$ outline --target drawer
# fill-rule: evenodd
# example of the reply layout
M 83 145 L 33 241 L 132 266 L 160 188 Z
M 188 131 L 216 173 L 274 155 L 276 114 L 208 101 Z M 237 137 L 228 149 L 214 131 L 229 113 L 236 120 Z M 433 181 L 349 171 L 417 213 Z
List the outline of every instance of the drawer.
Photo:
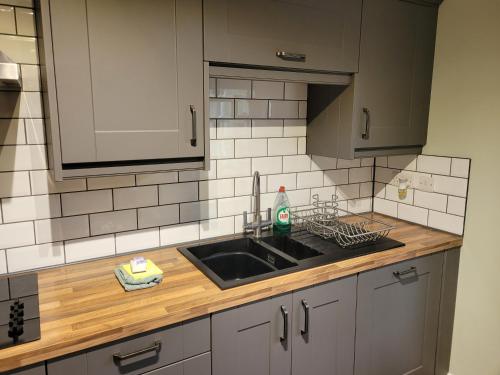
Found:
M 44 364 L 41 364 L 37 365 L 23 368 L 9 372 L 6 373 L 6 375 L 45 375 L 46 373 Z
M 364 279 L 368 277 L 373 280 L 377 280 L 377 283 L 386 284 L 397 282 L 405 283 L 414 280 L 415 278 L 437 270 L 442 268 L 444 253 L 437 253 L 432 255 L 412 259 L 380 268 L 378 269 L 360 273 L 360 278 Z
M 144 374 L 145 375 L 211 375 L 211 353 L 209 352 L 188 359 L 175 364 L 160 368 Z
M 210 350 L 210 321 L 208 317 L 176 325 L 133 338 L 125 340 L 88 352 L 87 356 L 88 374 L 124 375 L 122 374 L 133 375 L 140 374 L 174 363 Z

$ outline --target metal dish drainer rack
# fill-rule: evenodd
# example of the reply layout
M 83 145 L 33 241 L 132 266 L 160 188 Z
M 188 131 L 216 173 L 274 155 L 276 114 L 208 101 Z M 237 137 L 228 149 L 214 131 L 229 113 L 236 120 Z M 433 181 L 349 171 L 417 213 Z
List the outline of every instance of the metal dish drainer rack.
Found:
M 331 200 L 324 201 L 319 199 L 319 194 L 313 195 L 313 203 L 311 208 L 291 210 L 292 223 L 299 229 L 303 229 L 327 239 L 334 239 L 342 248 L 350 247 L 376 241 L 387 236 L 394 227 L 380 221 L 376 220 L 339 208 L 338 197 L 334 194 Z

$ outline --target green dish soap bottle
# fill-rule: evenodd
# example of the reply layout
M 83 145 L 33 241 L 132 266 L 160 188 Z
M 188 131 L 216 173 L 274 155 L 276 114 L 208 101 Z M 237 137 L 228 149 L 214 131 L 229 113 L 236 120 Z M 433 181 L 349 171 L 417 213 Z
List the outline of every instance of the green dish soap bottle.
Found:
M 290 204 L 284 186 L 280 186 L 279 191 L 274 203 L 273 212 L 273 232 L 276 234 L 285 234 L 290 232 L 291 230 Z

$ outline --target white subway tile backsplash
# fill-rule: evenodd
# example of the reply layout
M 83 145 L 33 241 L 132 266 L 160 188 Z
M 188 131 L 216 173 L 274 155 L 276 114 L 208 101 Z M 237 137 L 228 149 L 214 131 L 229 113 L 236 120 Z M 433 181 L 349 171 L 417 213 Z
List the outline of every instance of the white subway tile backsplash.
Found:
M 25 171 L 23 172 L 8 172 L 0 173 L 0 198 L 13 197 L 30 195 L 31 191 L 30 187 L 29 172 Z
M 74 216 L 52 219 L 38 220 L 34 222 L 35 228 L 36 243 L 44 243 L 60 241 L 79 238 L 87 237 L 90 235 L 89 224 L 89 218 L 86 214 L 82 216 Z
M 336 169 L 337 167 L 337 159 L 335 158 L 326 157 L 317 155 L 312 155 L 312 164 L 311 169 L 314 170 L 321 170 Z
M 218 199 L 217 216 L 222 217 L 241 214 L 244 211 L 251 212 L 251 200 L 250 196 L 241 196 L 237 197 Z
M 371 182 L 361 183 L 360 186 L 360 196 L 361 198 L 372 197 L 373 189 L 373 182 L 369 181 Z
M 248 195 L 252 195 L 252 187 L 253 177 L 243 177 L 234 179 L 235 187 L 235 196 Z M 260 175 L 261 187 L 261 193 L 267 192 L 267 180 L 268 176 L 264 176 Z
M 439 193 L 457 196 L 463 197 L 467 197 L 468 180 L 462 178 L 443 176 L 435 175 L 433 176 L 434 184 L 434 191 Z
M 306 135 L 306 120 L 304 119 L 292 119 L 294 120 L 287 119 L 289 120 L 284 120 L 284 136 L 287 137 L 305 137 Z
M 255 171 L 259 171 L 261 175 L 273 174 L 277 174 L 282 173 L 282 157 L 263 157 L 261 158 L 253 158 L 252 161 L 252 171 L 251 169 L 252 175 Z
M 423 155 L 419 155 L 417 161 L 418 167 L 417 171 L 421 172 L 435 174 L 445 175 L 449 175 L 451 170 L 451 158 L 446 157 L 442 157 Z
M 235 141 L 235 153 L 234 155 L 236 158 L 253 157 L 267 156 L 268 143 L 267 139 L 240 139 Z
M 299 137 L 298 140 L 298 154 L 306 154 L 306 137 Z
M 124 210 L 101 213 L 93 214 L 90 215 L 90 229 L 93 236 L 97 235 L 127 231 L 137 229 L 137 211 L 133 209 L 131 210 Z
M 248 80 L 232 79 L 227 79 L 219 78 L 217 81 L 217 97 L 222 98 L 250 98 L 252 91 L 252 81 Z
M 28 144 L 35 144 L 42 145 L 46 143 L 45 134 L 45 128 L 42 119 L 25 119 L 26 135 L 26 140 Z
M 216 198 L 221 198 L 234 196 L 235 184 L 234 179 L 218 179 L 220 180 L 203 181 L 199 182 L 199 199 L 204 200 Z
M 356 199 L 360 197 L 360 188 L 359 184 L 353 184 L 349 185 L 343 185 L 337 186 L 337 195 L 339 200 L 345 200 Z
M 160 246 L 160 239 L 159 228 L 150 228 L 152 229 L 147 229 L 135 231 L 119 233 L 116 234 L 116 253 L 118 254 L 147 249 L 155 248 Z
M 398 176 L 399 172 L 399 170 L 385 168 L 381 167 L 377 167 L 376 169 L 375 176 L 375 181 L 378 182 L 388 184 L 392 184 L 395 180 L 396 176 Z
M 290 174 L 283 174 L 271 175 L 267 176 L 267 191 L 272 192 L 277 191 L 281 186 L 285 186 L 285 190 L 295 190 L 297 187 L 297 176 L 294 172 Z
M 358 199 L 350 200 L 349 199 L 347 208 L 349 212 L 358 213 L 356 214 L 371 212 L 372 210 L 372 199 L 370 198 L 361 198 L 363 199 Z
M 81 191 L 86 190 L 86 179 L 72 179 L 59 182 L 54 181 L 52 174 L 46 170 L 41 170 L 39 171 L 30 171 L 31 189 L 33 195 L 37 195 L 72 192 Z
M 371 167 L 363 167 L 359 168 L 353 168 L 349 169 L 349 183 L 354 183 L 367 182 L 372 180 L 372 177 L 373 171 Z
M 11 249 L 7 249 L 7 254 L 8 272 L 17 272 L 65 264 L 65 258 L 63 246 L 61 242 L 55 242 L 40 245 L 36 245 Z
M 16 25 L 14 7 L 8 6 L 0 5 L 0 33 L 11 34 L 16 34 Z
M 307 117 L 307 101 L 301 101 L 299 102 L 298 113 L 298 118 L 302 119 L 306 119 Z
M 210 119 L 209 122 L 209 137 L 211 140 L 217 138 L 217 121 L 214 119 Z
M 417 156 L 415 155 L 395 155 L 393 156 L 388 156 L 387 161 L 387 165 L 389 168 L 405 170 L 410 170 L 415 171 L 417 168 Z
M 238 138 L 251 138 L 251 120 L 217 120 L 217 139 Z
M 337 167 L 338 169 L 345 168 L 357 168 L 361 166 L 361 159 L 345 160 L 347 159 L 338 159 L 337 162 Z
M 297 155 L 297 138 L 269 138 L 268 141 L 268 156 L 281 155 Z
M 179 204 L 173 204 L 171 205 L 167 205 L 144 208 L 138 209 L 138 229 L 146 228 L 162 226 L 166 225 L 175 224 L 179 222 Z
M 6 254 L 5 250 L 0 250 L 0 274 L 4 274 L 7 273 L 7 263 Z
M 311 194 L 311 193 L 310 189 L 300 189 L 302 190 L 298 190 L 288 191 L 287 193 L 291 206 L 306 206 L 310 204 L 311 202 L 310 198 Z M 271 205 L 268 207 L 273 207 L 273 205 Z M 262 206 L 263 209 L 266 206 Z M 274 198 L 273 200 L 273 204 L 274 204 Z
M 283 137 L 283 120 L 252 120 L 252 135 L 251 133 L 252 138 L 258 138 L 279 137 Z
M 461 197 L 448 196 L 448 200 L 447 211 L 450 214 L 461 216 L 465 216 L 466 206 L 466 199 Z
M 391 201 L 375 197 L 374 200 L 374 211 L 378 213 L 384 214 L 389 216 L 396 217 L 398 216 L 398 203 L 396 202 Z
M 205 220 L 217 217 L 217 202 L 214 198 L 214 200 L 196 201 L 197 202 L 182 203 L 180 206 L 180 222 L 190 222 L 194 221 Z
M 2 47 L 2 51 L 14 61 L 18 63 L 31 64 L 38 64 L 38 56 L 37 51 L 36 38 L 32 37 L 28 37 L 9 35 L 0 35 L 0 44 Z M 4 0 L 2 3 L 6 2 Z
M 210 162 L 209 169 L 207 170 L 179 171 L 179 182 L 181 182 L 207 180 L 215 179 L 217 176 L 217 160 L 211 160 Z
M 341 169 L 339 170 L 328 170 L 324 172 L 324 185 L 326 186 L 339 185 L 343 185 L 348 184 L 349 181 L 348 176 L 348 169 Z
M 0 154 L 0 171 L 11 171 L 28 170 L 47 169 L 46 149 L 44 145 L 19 145 L 15 146 L 2 146 L 2 151 Z
M 95 191 L 81 192 L 61 194 L 62 212 L 64 216 L 68 216 L 77 215 L 100 212 L 109 211 L 113 210 L 112 190 L 97 190 Z
M 224 139 L 222 140 L 212 140 L 210 144 L 210 156 L 212 160 L 223 159 L 234 158 L 235 154 L 234 155 L 235 148 L 234 144 L 234 140 L 230 139 Z
M 32 36 L 36 36 L 35 24 L 34 11 L 33 9 L 19 8 L 19 6 L 16 10 L 16 16 L 17 34 L 21 35 Z
M 470 177 L 469 176 L 470 160 L 468 159 L 453 158 L 452 160 L 451 167 L 451 176 L 466 178 Z
M 336 187 L 334 186 L 326 186 L 328 187 L 312 188 L 311 191 L 311 202 L 314 202 L 314 197 L 317 193 L 319 200 L 332 200 L 332 197 L 334 197 L 336 193 Z
M 304 188 L 308 188 L 319 187 L 323 186 L 323 171 L 315 171 L 311 172 L 302 172 L 297 174 L 297 188 L 299 189 Z
M 24 119 L 0 119 L 0 145 L 17 145 L 26 144 L 26 140 L 24 124 Z
M 381 183 L 375 182 L 374 185 L 374 197 L 380 198 L 384 199 L 386 195 L 386 187 L 387 185 Z
M 464 218 L 459 216 L 451 215 L 444 213 L 431 210 L 430 209 L 429 216 L 428 226 L 438 229 L 456 234 L 461 235 L 463 234 Z
M 88 178 L 87 181 L 88 190 L 106 189 L 113 188 L 135 186 L 135 177 L 132 175 L 123 175 L 121 176 L 112 176 L 102 177 Z
M 234 117 L 234 99 L 210 99 L 210 118 L 218 119 L 221 118 L 230 118 Z
M 423 225 L 427 225 L 429 212 L 427 209 L 399 203 L 398 206 L 398 218 Z
M 362 158 L 361 161 L 361 165 L 362 167 L 369 166 L 374 166 L 375 162 L 374 158 Z
M 382 167 L 387 168 L 388 166 L 388 157 L 386 156 L 382 156 L 380 157 L 376 157 L 375 160 L 375 165 L 378 167 Z
M 136 183 L 138 186 L 160 184 L 175 183 L 179 180 L 177 172 L 165 172 L 163 173 L 148 173 L 136 175 Z
M 250 157 L 245 159 L 233 159 L 217 160 L 217 178 L 221 178 L 242 177 L 250 175 L 251 167 L 251 161 Z
M 110 256 L 115 254 L 115 239 L 113 234 L 106 235 L 66 241 L 64 247 L 66 258 L 66 262 L 71 263 L 85 260 Z
M 268 118 L 268 105 L 266 100 L 255 100 L 235 99 L 235 118 L 245 118 L 249 119 L 256 118 Z
M 254 81 L 252 87 L 252 98 L 257 99 L 283 99 L 284 95 L 284 82 L 272 81 Z
M 424 207 L 422 208 L 427 208 L 439 211 L 446 212 L 447 206 L 447 196 L 442 194 L 428 192 L 417 190 L 415 190 L 414 201 L 415 206 Z
M 212 98 L 216 97 L 217 93 L 216 86 L 216 79 L 211 77 L 210 79 L 209 77 L 209 97 Z
M 59 195 L 42 195 L 38 196 L 33 196 L 10 198 L 1 199 L 4 223 L 41 219 L 56 217 L 61 216 L 61 204 Z
M 20 222 L 22 223 L 4 224 L 0 224 L 0 249 L 30 245 L 35 244 L 35 238 L 33 224 L 32 222 Z
M 234 216 L 225 217 L 203 221 L 199 222 L 200 234 L 200 239 L 206 239 L 212 237 L 234 234 Z
M 296 155 L 292 156 L 283 156 L 283 173 L 296 172 L 306 172 L 311 170 L 311 160 L 310 156 L 306 155 Z
M 298 103 L 299 102 L 295 101 L 269 100 L 269 118 L 280 118 L 287 119 L 298 118 Z
M 168 184 L 159 186 L 159 204 L 162 205 L 174 203 L 187 202 L 194 201 L 198 200 L 198 183 L 194 182 L 188 182 L 186 183 Z
M 165 246 L 187 242 L 199 240 L 199 223 L 197 222 L 195 223 L 191 223 L 175 225 L 168 226 L 160 228 L 160 242 L 161 246 Z
M 307 83 L 303 83 L 285 82 L 285 99 L 290 100 L 300 100 L 304 101 L 307 100 Z

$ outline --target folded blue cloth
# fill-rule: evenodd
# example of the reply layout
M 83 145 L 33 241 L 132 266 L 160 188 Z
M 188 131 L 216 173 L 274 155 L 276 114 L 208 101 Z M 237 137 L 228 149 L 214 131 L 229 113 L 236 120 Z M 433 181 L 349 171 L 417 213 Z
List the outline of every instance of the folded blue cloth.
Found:
M 163 278 L 162 274 L 146 276 L 145 278 L 137 279 L 129 275 L 122 265 L 113 270 L 118 280 L 125 290 L 128 291 L 138 290 L 152 287 L 158 285 L 162 282 Z

